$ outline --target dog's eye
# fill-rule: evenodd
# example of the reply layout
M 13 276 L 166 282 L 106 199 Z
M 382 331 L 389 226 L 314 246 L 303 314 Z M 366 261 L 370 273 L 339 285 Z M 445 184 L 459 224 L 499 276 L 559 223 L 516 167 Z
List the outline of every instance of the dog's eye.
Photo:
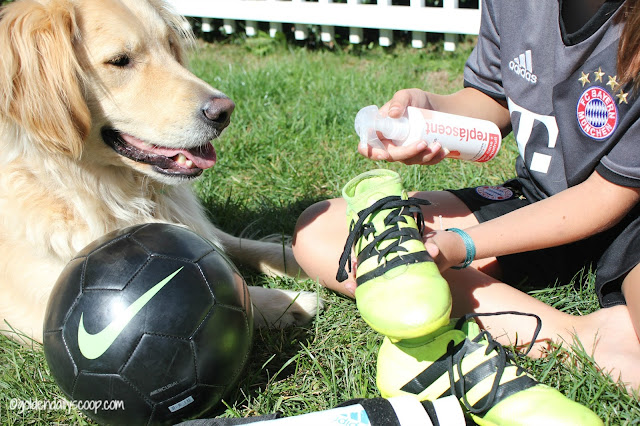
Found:
M 115 57 L 109 60 L 107 63 L 114 66 L 119 67 L 126 67 L 131 64 L 130 63 L 131 61 L 128 55 L 123 54 Z

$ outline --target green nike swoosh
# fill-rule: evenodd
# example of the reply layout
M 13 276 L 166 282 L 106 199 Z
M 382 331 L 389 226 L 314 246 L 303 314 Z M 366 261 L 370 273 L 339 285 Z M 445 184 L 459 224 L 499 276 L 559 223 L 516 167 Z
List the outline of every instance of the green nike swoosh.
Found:
M 96 359 L 106 352 L 120 334 L 137 313 L 175 276 L 184 268 L 180 268 L 151 288 L 130 305 L 126 309 L 119 317 L 114 320 L 101 331 L 95 334 L 90 334 L 85 330 L 82 313 L 79 321 L 78 338 L 78 344 L 80 351 L 85 358 L 90 359 Z

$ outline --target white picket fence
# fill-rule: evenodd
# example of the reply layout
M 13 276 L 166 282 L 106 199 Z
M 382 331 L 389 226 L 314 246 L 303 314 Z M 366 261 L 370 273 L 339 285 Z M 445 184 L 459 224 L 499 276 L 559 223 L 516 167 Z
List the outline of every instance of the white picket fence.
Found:
M 412 35 L 412 45 L 418 49 L 426 45 L 426 33 L 443 33 L 445 37 L 445 50 L 454 50 L 457 36 L 461 34 L 478 34 L 480 23 L 480 9 L 458 8 L 458 0 L 442 0 L 442 7 L 425 6 L 425 0 L 410 0 L 410 6 L 393 5 L 392 0 L 377 0 L 377 4 L 363 4 L 361 0 L 348 0 L 339 4 L 333 0 L 318 0 L 314 2 L 303 0 L 168 0 L 177 12 L 183 15 L 202 19 L 202 32 L 212 31 L 217 20 L 222 20 L 222 30 L 228 34 L 236 32 L 236 21 L 245 21 L 245 31 L 248 36 L 255 36 L 258 31 L 258 22 L 268 22 L 271 36 L 282 30 L 282 23 L 293 24 L 295 39 L 302 40 L 308 39 L 310 25 L 319 27 L 321 40 L 328 43 L 333 41 L 335 36 L 335 27 L 349 27 L 349 43 L 357 44 L 363 42 L 363 28 L 379 29 L 379 45 L 386 46 L 393 44 L 393 30 L 411 31 Z

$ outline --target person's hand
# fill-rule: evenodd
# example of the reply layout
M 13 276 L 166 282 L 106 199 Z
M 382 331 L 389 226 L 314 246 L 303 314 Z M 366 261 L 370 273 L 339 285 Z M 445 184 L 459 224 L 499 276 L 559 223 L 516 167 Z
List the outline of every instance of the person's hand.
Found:
M 372 147 L 367 145 L 357 147 L 360 154 L 373 160 L 383 160 L 393 162 L 401 162 L 408 165 L 430 165 L 439 163 L 446 156 L 447 152 L 443 149 L 439 143 L 434 143 L 429 146 L 426 141 L 419 141 L 406 146 L 396 146 L 390 140 L 386 139 L 379 132 L 378 137 L 386 149 Z M 403 116 L 408 106 L 426 109 L 431 109 L 431 105 L 429 101 L 427 92 L 417 89 L 404 89 L 395 93 L 392 99 L 387 102 L 380 108 L 379 113 L 383 116 L 388 116 L 392 118 L 398 118 Z
M 453 266 L 461 264 L 466 259 L 466 249 L 461 236 L 453 232 L 443 231 L 433 231 L 423 236 L 426 250 L 433 259 L 441 272 Z M 357 287 L 356 278 L 357 260 L 352 258 L 352 265 L 351 272 L 348 279 L 343 282 L 344 289 L 343 293 L 351 297 L 355 298 L 355 292 Z
M 453 232 L 443 231 L 432 231 L 424 236 L 426 250 L 436 263 L 441 272 L 452 267 L 460 264 L 466 259 L 466 249 L 461 236 Z
M 355 299 L 355 293 L 357 286 L 356 279 L 357 259 L 352 258 L 351 265 L 351 271 L 347 280 L 343 282 L 344 289 L 343 293 Z
M 392 98 L 380 108 L 379 112 L 384 116 L 388 116 L 392 118 L 399 118 L 403 116 L 408 106 L 424 109 L 434 109 L 429 100 L 429 93 L 422 90 L 413 88 L 415 89 L 405 89 L 397 91 Z
M 391 162 L 400 162 L 407 165 L 432 165 L 438 163 L 444 159 L 447 153 L 437 142 L 429 146 L 426 141 L 419 141 L 406 146 L 396 146 L 391 141 L 384 138 L 378 133 L 379 138 L 385 147 L 385 149 L 375 148 L 368 145 L 364 146 L 359 146 L 358 150 L 361 155 L 373 160 L 383 160 Z

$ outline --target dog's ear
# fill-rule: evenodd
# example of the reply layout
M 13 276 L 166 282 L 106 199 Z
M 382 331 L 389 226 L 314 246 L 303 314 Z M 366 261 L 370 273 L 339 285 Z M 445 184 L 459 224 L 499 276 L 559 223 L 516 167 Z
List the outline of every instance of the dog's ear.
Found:
M 179 14 L 169 5 L 162 0 L 151 0 L 150 2 L 155 8 L 170 30 L 170 39 L 172 52 L 177 61 L 184 66 L 187 66 L 187 51 L 195 46 L 195 37 L 189 23 L 185 17 Z
M 0 51 L 2 55 L 0 62 L 0 114 L 9 117 L 30 134 L 32 139 L 40 141 L 46 150 L 79 157 L 82 151 L 83 141 L 87 136 L 91 125 L 91 118 L 82 90 L 82 71 L 74 52 L 73 45 L 78 33 L 73 4 L 68 0 L 52 0 L 42 4 L 33 0 L 21 0 L 5 7 L 0 13 Z

